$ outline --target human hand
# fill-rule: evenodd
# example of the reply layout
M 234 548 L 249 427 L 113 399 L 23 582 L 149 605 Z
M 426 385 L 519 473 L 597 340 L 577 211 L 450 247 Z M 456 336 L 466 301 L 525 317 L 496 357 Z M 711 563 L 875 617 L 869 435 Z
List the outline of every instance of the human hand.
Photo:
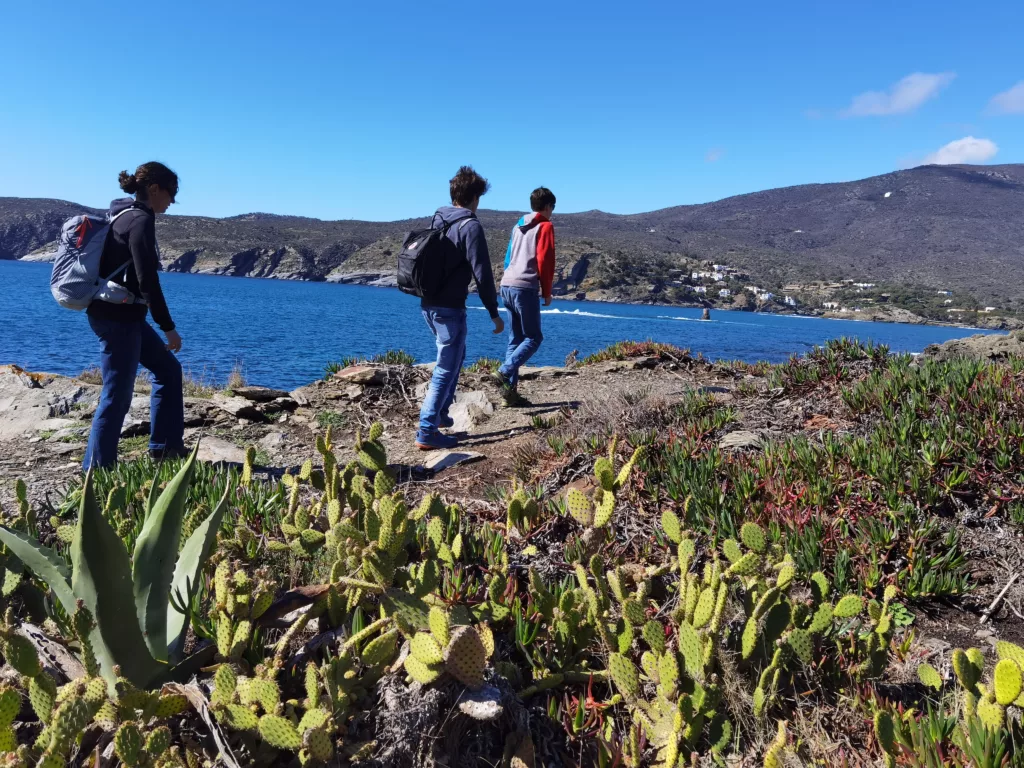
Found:
M 495 335 L 503 333 L 505 328 L 503 319 L 500 316 L 491 318 L 494 325 L 494 330 L 493 332 Z
M 546 307 L 551 305 L 553 300 L 551 296 L 548 296 L 544 298 L 544 300 L 543 305 Z
M 172 330 L 165 333 L 167 340 L 166 348 L 173 353 L 179 352 L 182 346 L 182 339 L 176 330 Z

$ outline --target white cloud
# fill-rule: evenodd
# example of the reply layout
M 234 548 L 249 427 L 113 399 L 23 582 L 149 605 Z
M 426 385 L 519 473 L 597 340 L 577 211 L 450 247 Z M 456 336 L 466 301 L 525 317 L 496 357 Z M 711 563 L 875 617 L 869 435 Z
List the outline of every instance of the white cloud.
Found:
M 878 116 L 901 114 L 912 112 L 924 103 L 935 96 L 954 79 L 955 74 L 949 72 L 936 74 L 914 73 L 903 78 L 885 91 L 869 91 L 856 96 L 848 107 L 839 114 L 843 117 Z
M 971 163 L 982 163 L 994 157 L 998 151 L 997 145 L 989 139 L 978 139 L 972 136 L 950 142 L 925 158 L 923 164 L 936 164 L 941 165 Z
M 1024 114 L 1024 80 L 1022 80 L 1008 90 L 998 94 L 992 98 L 989 104 L 989 112 L 995 114 Z
M 718 161 L 725 155 L 725 151 L 720 148 L 712 148 L 705 154 L 705 162 L 709 163 L 713 163 Z

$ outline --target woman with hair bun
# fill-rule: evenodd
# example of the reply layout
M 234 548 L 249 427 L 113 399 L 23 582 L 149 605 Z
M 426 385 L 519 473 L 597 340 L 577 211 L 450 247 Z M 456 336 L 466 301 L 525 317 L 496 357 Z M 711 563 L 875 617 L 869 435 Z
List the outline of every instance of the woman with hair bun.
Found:
M 107 217 L 118 216 L 111 226 L 98 273 L 105 275 L 118 271 L 110 280 L 125 288 L 134 298 L 119 304 L 95 299 L 87 309 L 88 320 L 101 345 L 102 394 L 95 414 L 83 463 L 84 470 L 116 464 L 118 443 L 124 420 L 130 410 L 139 364 L 152 373 L 150 454 L 156 459 L 184 456 L 184 414 L 181 365 L 174 354 L 180 350 L 182 342 L 169 313 L 159 282 L 160 262 L 155 230 L 155 215 L 164 213 L 175 200 L 178 189 L 178 175 L 161 163 L 151 162 L 139 166 L 133 174 L 123 171 L 119 175 L 120 188 L 132 197 L 113 200 Z M 148 312 L 166 336 L 166 344 L 146 320 Z

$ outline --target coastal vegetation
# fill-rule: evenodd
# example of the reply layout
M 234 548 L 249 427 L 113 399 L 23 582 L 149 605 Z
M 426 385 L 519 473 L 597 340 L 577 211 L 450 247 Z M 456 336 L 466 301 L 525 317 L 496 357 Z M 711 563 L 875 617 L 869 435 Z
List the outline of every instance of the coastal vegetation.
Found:
M 350 445 L 339 441 L 345 415 L 324 416 L 312 455 L 282 473 L 268 472 L 254 446 L 238 467 L 139 458 L 72 482 L 48 503 L 34 503 L 22 482 L 0 528 L 4 621 L 0 633 L 0 765 L 213 765 L 545 765 L 625 766 L 764 765 L 1004 766 L 1024 763 L 1023 634 L 1012 621 L 1017 590 L 978 602 L 979 589 L 1002 584 L 1021 567 L 1020 526 L 1024 524 L 1024 361 L 931 360 L 842 339 L 782 365 L 714 364 L 738 383 L 730 394 L 703 387 L 658 400 L 636 385 L 617 404 L 534 417 L 535 440 L 520 443 L 502 478 L 485 486 L 416 481 L 388 456 L 382 422 L 357 428 Z M 710 364 L 667 344 L 623 342 L 580 362 L 582 370 L 645 361 L 679 370 Z M 772 419 L 782 403 L 795 414 L 792 434 L 764 439 L 735 430 L 740 417 Z M 979 620 L 1000 630 L 980 638 L 958 626 Z

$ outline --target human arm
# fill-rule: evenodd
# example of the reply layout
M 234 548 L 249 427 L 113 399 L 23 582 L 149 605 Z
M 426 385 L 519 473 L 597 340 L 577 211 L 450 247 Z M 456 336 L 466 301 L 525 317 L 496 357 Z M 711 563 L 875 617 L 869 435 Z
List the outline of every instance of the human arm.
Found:
M 136 214 L 136 220 L 132 222 L 128 240 L 128 244 L 139 285 L 140 292 L 148 304 L 155 323 L 166 333 L 175 332 L 175 325 L 171 317 L 163 295 L 159 280 L 159 259 L 156 245 L 155 222 L 153 216 L 144 216 Z M 180 347 L 180 336 L 177 345 Z
M 550 306 L 552 298 L 552 287 L 555 270 L 555 249 L 554 226 L 549 222 L 544 222 L 540 224 L 537 236 L 537 266 L 542 295 L 544 299 L 545 306 Z
M 462 233 L 464 240 L 466 252 L 466 257 L 470 264 L 474 277 L 480 299 L 492 319 L 501 322 L 498 306 L 497 293 L 487 245 L 482 225 L 475 219 L 468 222 L 464 227 Z

